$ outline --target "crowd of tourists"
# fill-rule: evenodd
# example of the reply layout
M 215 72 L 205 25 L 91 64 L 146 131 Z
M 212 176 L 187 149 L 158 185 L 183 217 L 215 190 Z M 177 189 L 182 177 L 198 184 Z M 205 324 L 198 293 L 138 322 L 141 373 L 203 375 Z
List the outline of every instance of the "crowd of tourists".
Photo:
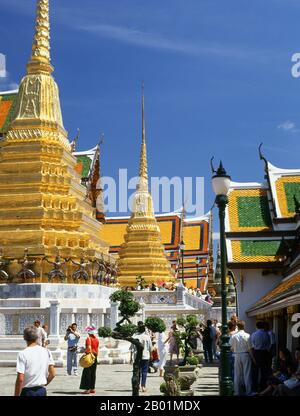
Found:
M 163 291 L 175 291 L 178 284 L 171 283 L 169 284 L 163 283 L 157 286 L 154 282 L 150 285 L 145 284 L 141 283 L 139 283 L 134 287 L 129 287 L 129 286 L 124 289 L 127 291 L 144 291 L 148 292 Z M 191 287 L 187 288 L 185 282 L 183 285 L 188 293 L 204 300 L 211 304 L 213 304 L 213 302 L 212 297 L 208 291 L 205 292 L 207 293 L 202 293 L 201 289 L 199 288 L 195 288 Z
M 275 342 L 275 336 L 266 322 L 257 322 L 256 329 L 251 335 L 245 331 L 245 322 L 238 319 L 234 314 L 228 323 L 229 342 L 231 349 L 231 372 L 235 395 L 255 395 L 300 396 L 300 348 L 296 349 L 294 357 L 287 348 L 278 348 Z M 24 330 L 24 339 L 27 344 L 26 348 L 18 354 L 17 363 L 17 377 L 15 385 L 15 396 L 46 396 L 46 387 L 55 377 L 54 361 L 48 346 L 50 342 L 47 333 L 48 327 L 37 320 Z M 154 372 L 163 377 L 168 355 L 171 363 L 175 360 L 179 361 L 180 349 L 178 334 L 180 330 L 176 320 L 173 319 L 171 327 L 168 331 L 159 333 L 151 333 L 141 320 L 137 325 L 137 332 L 133 337 L 139 340 L 143 347 L 142 358 L 140 364 L 140 389 L 145 393 L 148 373 Z M 92 353 L 93 363 L 83 369 L 79 388 L 83 390 L 83 394 L 95 394 L 97 359 L 99 352 L 99 341 L 96 327 L 92 325 L 86 328 L 87 335 L 84 347 L 79 348 L 80 335 L 77 328 L 77 324 L 73 323 L 68 327 L 64 338 L 67 343 L 67 376 L 78 376 L 78 353 Z M 199 324 L 193 333 L 193 339 L 188 340 L 195 350 L 204 350 L 204 359 L 207 364 L 218 363 L 220 358 L 221 330 L 221 324 L 215 319 L 206 321 L 206 325 Z M 130 349 L 131 357 L 130 362 L 135 361 L 136 351 L 135 347 L 132 343 Z
M 300 395 L 300 348 L 296 349 L 294 358 L 288 348 L 277 348 L 275 341 L 275 334 L 271 331 L 267 322 L 259 321 L 256 324 L 256 330 L 251 335 L 245 331 L 245 322 L 238 320 L 235 315 L 228 324 L 231 350 L 232 376 L 234 384 L 234 395 L 256 395 L 263 396 L 267 395 L 282 396 L 295 396 Z

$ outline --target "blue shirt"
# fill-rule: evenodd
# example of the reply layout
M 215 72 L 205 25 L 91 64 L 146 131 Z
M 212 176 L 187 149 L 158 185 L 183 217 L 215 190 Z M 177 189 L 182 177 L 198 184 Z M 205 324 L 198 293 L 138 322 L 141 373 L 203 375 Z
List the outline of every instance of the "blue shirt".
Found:
M 271 340 L 269 335 L 266 331 L 262 329 L 259 329 L 253 333 L 250 338 L 250 342 L 253 349 L 256 350 L 270 350 L 271 346 Z
M 69 347 L 73 347 L 77 346 L 79 340 L 80 339 L 73 334 L 71 332 L 68 336 L 67 340 L 68 346 Z

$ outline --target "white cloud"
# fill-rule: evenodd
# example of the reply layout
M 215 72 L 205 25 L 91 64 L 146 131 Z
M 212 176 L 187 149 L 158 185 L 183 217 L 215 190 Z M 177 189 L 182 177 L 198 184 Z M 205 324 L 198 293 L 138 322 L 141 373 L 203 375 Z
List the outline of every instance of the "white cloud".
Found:
M 156 33 L 145 32 L 137 29 L 127 27 L 108 24 L 96 24 L 86 23 L 77 21 L 75 26 L 73 21 L 72 27 L 79 30 L 85 31 L 92 34 L 129 44 L 137 45 L 137 46 L 186 54 L 192 56 L 213 55 L 228 58 L 256 61 L 262 62 L 266 60 L 266 53 L 262 53 L 257 51 L 250 51 L 247 49 L 233 47 L 216 43 L 206 43 L 196 42 L 194 43 L 189 41 L 166 37 Z
M 296 127 L 296 123 L 288 120 L 278 125 L 277 128 L 288 132 L 294 133 L 299 131 Z
M 1 78 L 0 76 L 0 90 L 1 92 L 15 90 L 19 88 L 19 85 L 13 80 L 12 80 L 10 75 L 8 71 L 6 71 L 6 76 Z

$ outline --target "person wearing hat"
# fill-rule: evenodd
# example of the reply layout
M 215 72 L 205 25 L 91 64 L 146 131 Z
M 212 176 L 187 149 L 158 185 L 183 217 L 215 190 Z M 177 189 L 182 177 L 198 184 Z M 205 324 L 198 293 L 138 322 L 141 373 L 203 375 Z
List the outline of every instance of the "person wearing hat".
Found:
M 82 394 L 96 394 L 95 386 L 96 382 L 97 358 L 99 346 L 99 340 L 96 336 L 97 332 L 96 326 L 92 325 L 88 327 L 87 326 L 86 330 L 88 334 L 86 341 L 86 348 L 85 353 L 91 353 L 95 356 L 95 360 L 92 366 L 83 369 L 80 386 L 80 389 L 86 390 Z

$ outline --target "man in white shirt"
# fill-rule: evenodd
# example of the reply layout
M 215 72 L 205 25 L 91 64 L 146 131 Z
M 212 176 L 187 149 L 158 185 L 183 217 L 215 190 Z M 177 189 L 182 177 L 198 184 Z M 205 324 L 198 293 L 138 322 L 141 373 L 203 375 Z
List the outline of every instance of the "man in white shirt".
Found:
M 251 395 L 252 390 L 251 367 L 252 369 L 251 350 L 250 335 L 244 331 L 245 325 L 245 321 L 238 321 L 237 324 L 238 332 L 232 335 L 229 342 L 232 350 L 234 354 L 234 395 L 242 395 L 242 387 L 244 384 L 246 391 L 246 395 Z
M 55 376 L 54 362 L 51 353 L 48 349 L 42 347 L 37 344 L 38 338 L 38 330 L 34 325 L 24 329 L 24 339 L 27 344 L 27 348 L 26 348 L 18 354 L 16 371 L 17 369 L 17 377 L 15 385 L 15 396 L 46 396 L 46 386 L 50 383 Z
M 143 350 L 141 363 L 140 367 L 141 383 L 141 388 L 144 393 L 146 390 L 146 382 L 148 371 L 150 358 L 151 354 L 151 350 L 152 344 L 151 337 L 146 333 L 146 329 L 144 324 L 141 320 L 138 323 L 138 333 L 133 335 L 133 338 L 135 338 L 139 340 L 139 341 L 143 346 Z

